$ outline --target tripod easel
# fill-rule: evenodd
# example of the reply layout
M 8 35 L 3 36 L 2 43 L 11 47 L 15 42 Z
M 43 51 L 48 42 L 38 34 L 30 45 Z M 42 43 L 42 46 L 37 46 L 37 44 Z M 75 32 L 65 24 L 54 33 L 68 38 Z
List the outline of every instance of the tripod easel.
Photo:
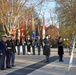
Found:
M 76 67 L 76 66 L 73 66 L 73 60 L 75 47 L 75 37 L 73 40 L 73 46 L 70 59 L 69 63 L 68 72 L 69 72 L 71 67 Z

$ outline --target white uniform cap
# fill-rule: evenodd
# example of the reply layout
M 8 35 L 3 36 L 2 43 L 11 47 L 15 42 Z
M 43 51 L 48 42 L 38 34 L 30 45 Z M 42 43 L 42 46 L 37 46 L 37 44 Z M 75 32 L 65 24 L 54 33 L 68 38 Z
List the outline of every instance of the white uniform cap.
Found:
M 7 38 L 11 38 L 11 36 L 7 36 Z

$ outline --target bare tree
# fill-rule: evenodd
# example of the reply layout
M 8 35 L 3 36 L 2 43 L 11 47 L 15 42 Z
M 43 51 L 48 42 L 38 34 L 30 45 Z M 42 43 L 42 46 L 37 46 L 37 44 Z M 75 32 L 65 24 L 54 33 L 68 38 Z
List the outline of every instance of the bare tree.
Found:
M 57 11 L 59 25 L 60 30 L 60 34 L 64 37 L 70 37 L 70 35 L 75 36 L 76 36 L 76 32 L 75 34 L 76 30 L 75 28 L 76 26 L 76 4 L 75 0 L 54 0 L 57 2 L 56 13 Z

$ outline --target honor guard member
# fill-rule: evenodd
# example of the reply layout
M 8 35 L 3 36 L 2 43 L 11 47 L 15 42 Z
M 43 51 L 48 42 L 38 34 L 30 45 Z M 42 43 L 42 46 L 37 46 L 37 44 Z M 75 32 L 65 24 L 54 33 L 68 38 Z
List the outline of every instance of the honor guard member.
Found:
M 23 55 L 25 55 L 25 47 L 26 43 L 24 42 L 26 42 L 23 38 L 22 41 L 22 47 Z
M 28 36 L 27 41 L 27 50 L 29 56 L 31 53 L 31 41 L 30 36 Z
M 38 53 L 39 56 L 40 54 L 40 37 L 38 35 L 37 41 Z
M 5 68 L 5 62 L 6 50 L 6 42 L 5 44 L 6 40 L 6 35 L 2 35 L 2 40 L 0 42 L 0 70 L 4 70 Z
M 18 51 L 17 50 L 19 56 L 20 54 L 20 39 L 18 39 L 16 41 L 17 45 L 17 49 Z
M 33 37 L 32 42 L 32 50 L 34 56 L 35 54 L 35 43 L 36 45 L 35 40 Z
M 11 36 L 8 36 L 7 39 L 6 43 L 7 43 L 6 56 L 6 68 L 11 68 L 10 64 L 11 54 L 12 47 Z

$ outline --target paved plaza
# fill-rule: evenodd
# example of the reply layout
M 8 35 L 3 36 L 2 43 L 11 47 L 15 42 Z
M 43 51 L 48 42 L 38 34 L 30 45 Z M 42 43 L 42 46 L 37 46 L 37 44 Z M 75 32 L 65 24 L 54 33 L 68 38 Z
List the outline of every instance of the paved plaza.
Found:
M 67 49 L 65 49 L 64 60 L 64 62 L 59 62 L 57 53 L 57 49 L 52 48 L 51 50 L 50 61 L 51 62 L 47 63 L 45 61 L 45 57 L 46 56 L 42 55 L 42 52 L 41 52 L 41 55 L 38 55 L 36 50 L 36 55 L 34 55 L 30 54 L 32 55 L 25 54 L 27 55 L 22 55 L 22 53 L 19 55 L 16 54 L 16 60 L 15 64 L 16 66 L 10 69 L 5 69 L 7 70 L 0 71 L 0 75 L 76 75 L 76 66 L 75 68 L 76 62 L 76 54 L 74 54 L 73 67 L 72 66 L 69 72 L 68 71 L 69 64 L 70 56 L 67 51 Z

